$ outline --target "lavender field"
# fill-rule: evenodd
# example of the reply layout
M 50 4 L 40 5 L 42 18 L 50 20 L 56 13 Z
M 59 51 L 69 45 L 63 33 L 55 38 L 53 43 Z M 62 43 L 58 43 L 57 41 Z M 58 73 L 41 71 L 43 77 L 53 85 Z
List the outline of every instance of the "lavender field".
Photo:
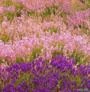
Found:
M 90 92 L 90 0 L 0 0 L 0 92 Z

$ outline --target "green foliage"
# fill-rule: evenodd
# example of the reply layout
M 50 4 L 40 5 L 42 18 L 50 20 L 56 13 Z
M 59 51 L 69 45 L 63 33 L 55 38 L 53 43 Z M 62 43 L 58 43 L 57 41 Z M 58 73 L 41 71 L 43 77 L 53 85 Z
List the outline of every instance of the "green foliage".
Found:
M 86 25 L 85 24 L 83 25 L 79 25 L 79 27 L 83 33 L 84 33 L 89 36 L 90 35 L 90 31 Z
M 85 4 L 89 7 L 87 8 L 90 8 L 90 0 L 85 0 Z
M 13 4 L 12 0 L 3 0 L 3 5 L 6 6 L 12 6 Z
M 3 62 L 3 59 L 1 57 L 0 59 L 0 64 L 4 63 Z
M 9 21 L 10 19 L 10 21 L 14 19 L 15 16 L 17 16 L 17 17 L 21 15 L 21 10 L 23 9 L 23 5 L 19 3 L 14 2 L 11 0 L 5 0 L 4 2 L 3 0 L 3 5 L 7 7 L 9 6 L 13 6 L 17 9 L 16 10 L 15 12 L 6 12 L 4 16 L 6 16 Z
M 81 80 L 80 76 L 74 76 L 74 78 L 77 84 L 80 85 L 81 84 Z
M 17 63 L 24 62 L 24 59 L 21 57 L 17 57 L 16 60 Z
M 51 6 L 53 7 L 49 7 L 44 10 L 41 14 L 41 17 L 44 18 L 51 16 L 52 14 L 55 15 L 56 13 L 56 11 L 58 7 L 56 6 Z
M 60 15 L 61 17 L 66 18 L 66 14 L 67 15 L 65 12 L 61 12 Z
M 53 33 L 57 33 L 58 29 L 53 27 L 51 28 L 50 28 L 46 31 L 52 34 Z
M 75 59 L 76 63 L 80 65 L 81 64 L 85 64 L 87 61 L 88 57 L 85 55 L 83 54 L 85 53 L 75 50 L 74 50 L 70 57 L 73 57 Z
M 8 20 L 12 21 L 16 15 L 17 17 L 21 16 L 21 11 L 23 8 L 24 7 L 20 4 L 17 4 L 17 3 L 13 5 L 16 7 L 16 11 L 14 12 L 7 12 L 4 14 L 7 18 Z
M 59 49 L 54 51 L 52 54 L 52 58 L 53 58 L 58 55 L 63 55 L 63 53 L 64 45 L 60 44 L 57 44 Z
M 23 58 L 21 57 L 17 57 L 16 60 L 17 63 L 26 62 L 32 61 L 38 57 L 40 55 L 41 51 L 42 48 L 34 48 L 32 52 L 27 56 Z
M 28 83 L 31 76 L 30 73 L 24 73 L 20 74 L 20 75 L 15 84 L 16 86 L 22 82 L 25 81 Z
M 62 72 L 60 75 L 60 76 L 65 77 L 66 77 L 66 80 L 71 80 L 69 81 L 77 83 L 76 87 L 77 85 L 77 87 L 81 85 L 82 79 L 81 81 L 81 76 L 80 75 L 76 75 L 76 76 L 71 74 L 70 71 L 67 71 L 67 73 Z M 58 82 L 58 86 L 59 88 L 62 84 L 63 83 L 63 79 L 60 79 Z M 76 86 L 72 86 L 72 88 L 74 87 Z
M 66 24 L 67 24 L 67 16 L 68 14 L 63 11 L 58 15 L 63 18 L 63 22 Z
M 82 79 L 81 81 L 81 76 L 80 75 L 74 76 L 75 75 L 70 75 L 70 77 L 71 81 L 75 81 L 77 84 L 77 86 L 81 85 Z
M 10 39 L 9 35 L 5 34 L 4 34 L 0 36 L 0 39 L 5 42 L 8 42 Z
M 0 22 L 1 24 L 3 20 L 3 16 L 1 15 L 0 15 Z
M 31 54 L 30 54 L 28 58 L 29 58 L 29 61 L 32 61 L 40 55 L 42 48 L 36 48 L 38 47 L 34 48 Z
M 23 8 L 24 8 L 22 4 L 16 3 L 14 3 L 14 5 L 16 8 L 16 13 L 15 13 L 17 17 L 21 16 L 21 10 L 23 10 Z
M 37 16 L 38 14 L 34 11 L 31 11 L 27 12 L 28 16 Z
M 15 13 L 11 12 L 6 12 L 5 15 L 6 16 L 8 20 L 12 21 L 14 19 L 15 15 Z
M 89 36 L 90 36 L 90 30 L 88 29 L 86 30 L 82 30 L 83 32 L 84 33 Z
M 16 11 L 17 9 L 18 11 L 23 9 L 23 5 L 19 3 L 14 3 L 14 6 L 16 7 Z
M 57 51 L 57 50 L 52 53 L 52 58 L 53 58 L 58 55 L 61 55 L 62 53 L 62 51 Z

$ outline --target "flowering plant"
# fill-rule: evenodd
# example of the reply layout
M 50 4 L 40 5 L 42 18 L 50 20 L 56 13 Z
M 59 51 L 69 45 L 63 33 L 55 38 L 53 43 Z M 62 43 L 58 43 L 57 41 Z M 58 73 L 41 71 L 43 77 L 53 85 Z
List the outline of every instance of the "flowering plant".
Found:
M 86 66 L 82 65 L 78 66 L 75 65 L 75 61 L 73 59 L 69 59 L 61 55 L 59 55 L 54 58 L 52 58 L 51 62 L 47 62 L 45 61 L 41 58 L 38 59 L 28 63 L 18 63 L 5 68 L 4 70 L 0 69 L 0 80 L 1 78 L 0 82 L 4 85 L 0 85 L 2 86 L 0 89 L 3 92 L 53 92 L 66 91 L 67 89 L 67 92 L 72 91 L 74 91 L 78 89 L 79 88 L 85 88 L 89 89 L 90 86 L 89 83 L 90 66 Z M 5 72 L 5 74 L 2 73 Z

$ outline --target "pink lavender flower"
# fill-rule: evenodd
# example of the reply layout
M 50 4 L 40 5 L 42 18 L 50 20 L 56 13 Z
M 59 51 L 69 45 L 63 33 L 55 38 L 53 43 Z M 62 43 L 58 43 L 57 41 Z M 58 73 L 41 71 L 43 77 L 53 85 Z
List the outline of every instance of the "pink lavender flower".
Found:
M 90 15 L 90 9 L 86 9 L 88 10 L 80 11 L 79 11 L 74 14 L 72 15 L 74 16 L 69 16 L 68 21 L 70 23 L 74 25 L 75 26 L 77 26 L 85 23 L 85 20 L 89 19 Z
M 2 6 L 0 6 L 0 14 L 3 14 L 5 10 L 6 9 Z
M 16 10 L 14 6 L 8 6 L 10 7 L 5 7 L 5 11 L 8 12 L 15 12 L 15 10 Z

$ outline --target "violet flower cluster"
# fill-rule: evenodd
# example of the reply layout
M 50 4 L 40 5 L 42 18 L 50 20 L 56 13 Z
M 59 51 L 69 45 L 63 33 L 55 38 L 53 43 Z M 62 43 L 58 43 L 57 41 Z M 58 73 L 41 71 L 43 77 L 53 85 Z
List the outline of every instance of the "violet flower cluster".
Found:
M 62 55 L 57 55 L 56 57 L 52 58 L 51 62 L 44 61 L 42 58 L 37 59 L 31 62 L 23 63 L 17 63 L 7 67 L 3 69 L 0 69 L 0 92 L 79 92 L 79 89 L 87 89 L 89 92 L 90 88 L 90 77 L 89 79 L 90 71 L 90 66 L 81 65 L 79 66 L 75 64 L 76 62 L 72 59 L 69 58 L 69 59 Z

